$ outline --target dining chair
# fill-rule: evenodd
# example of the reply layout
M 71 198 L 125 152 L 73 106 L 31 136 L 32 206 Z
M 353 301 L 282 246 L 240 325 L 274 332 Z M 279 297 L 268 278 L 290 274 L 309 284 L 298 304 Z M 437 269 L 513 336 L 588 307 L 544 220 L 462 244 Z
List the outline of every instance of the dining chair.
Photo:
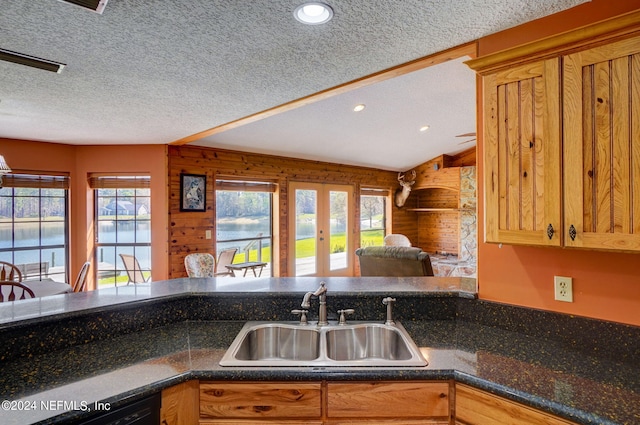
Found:
M 132 255 L 126 254 L 119 254 L 123 262 L 125 269 L 127 273 L 128 279 L 127 285 L 131 283 L 145 283 L 151 280 L 151 276 L 145 277 L 138 261 L 136 257 Z M 144 269 L 144 271 L 151 271 L 148 269 Z
M 209 253 L 192 253 L 185 256 L 184 261 L 185 267 L 188 277 L 193 278 L 213 277 L 215 274 L 216 261 L 214 256 Z
M 412 246 L 410 241 L 405 235 L 401 234 L 389 234 L 384 237 L 384 246 L 399 246 L 410 247 Z
M 89 269 L 91 264 L 90 262 L 85 262 L 81 268 L 79 273 L 73 286 L 73 292 L 81 292 L 85 291 L 86 287 L 86 283 Z
M 10 280 L 0 280 L 0 303 L 7 301 L 23 300 L 29 298 L 35 298 L 35 295 L 31 289 L 19 282 L 14 281 Z
M 0 261 L 0 281 L 11 281 L 22 282 L 22 274 L 20 270 L 17 266 L 13 264 L 8 262 Z

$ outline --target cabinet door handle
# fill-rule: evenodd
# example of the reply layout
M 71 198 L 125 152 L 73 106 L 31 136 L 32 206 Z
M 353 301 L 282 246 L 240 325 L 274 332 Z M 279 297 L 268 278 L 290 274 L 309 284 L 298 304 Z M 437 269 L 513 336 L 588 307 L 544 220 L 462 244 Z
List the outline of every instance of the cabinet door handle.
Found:
M 549 224 L 547 228 L 547 235 L 549 239 L 550 240 L 551 240 L 555 232 L 554 228 L 553 228 L 552 224 Z
M 573 224 L 572 224 L 569 229 L 569 235 L 572 241 L 575 241 L 576 235 L 577 237 L 577 233 L 576 229 Z

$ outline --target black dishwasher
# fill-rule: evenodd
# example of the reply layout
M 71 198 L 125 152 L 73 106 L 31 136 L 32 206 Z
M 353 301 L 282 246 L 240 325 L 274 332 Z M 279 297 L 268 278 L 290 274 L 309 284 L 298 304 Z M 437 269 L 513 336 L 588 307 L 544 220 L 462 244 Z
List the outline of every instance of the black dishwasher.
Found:
M 153 395 L 110 411 L 103 413 L 98 416 L 75 423 L 81 425 L 158 425 L 160 422 L 160 411 L 161 401 L 160 392 Z

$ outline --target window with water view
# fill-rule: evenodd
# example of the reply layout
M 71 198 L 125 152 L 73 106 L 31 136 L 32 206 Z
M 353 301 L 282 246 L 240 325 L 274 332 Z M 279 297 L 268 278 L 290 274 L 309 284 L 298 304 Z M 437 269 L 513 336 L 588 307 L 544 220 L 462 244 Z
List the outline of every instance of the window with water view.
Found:
M 67 282 L 68 227 L 68 177 L 64 176 L 15 174 L 4 176 L 3 186 L 0 190 L 0 261 L 16 264 L 21 271 L 24 279 L 40 279 L 49 278 L 62 282 Z
M 151 221 L 150 198 L 150 176 L 95 176 L 90 178 L 90 185 L 95 191 L 95 225 L 97 272 L 98 287 L 114 286 L 132 283 L 141 283 L 149 279 L 151 272 Z M 137 262 L 136 268 L 137 272 L 133 273 L 132 266 L 124 262 L 129 260 Z
M 272 248 L 272 200 L 276 185 L 266 182 L 258 182 L 219 180 L 216 183 L 216 250 L 219 254 L 223 249 L 237 248 L 233 263 L 248 262 L 263 262 L 268 264 L 263 270 L 262 276 L 271 276 Z

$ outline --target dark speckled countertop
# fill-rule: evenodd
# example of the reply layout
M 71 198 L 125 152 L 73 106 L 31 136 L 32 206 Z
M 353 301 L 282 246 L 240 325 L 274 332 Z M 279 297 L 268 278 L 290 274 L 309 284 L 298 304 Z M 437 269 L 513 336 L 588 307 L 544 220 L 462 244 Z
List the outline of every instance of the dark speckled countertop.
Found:
M 0 347 L 2 400 L 9 400 L 15 410 L 0 409 L 0 424 L 70 423 L 79 418 L 90 416 L 96 400 L 121 405 L 188 379 L 253 380 L 362 380 L 453 379 L 583 424 L 640 424 L 640 328 L 476 300 L 473 285 L 463 280 L 327 278 L 329 317 L 339 308 L 356 308 L 355 320 L 385 320 L 381 297 L 391 295 L 397 298 L 396 315 L 429 361 L 428 367 L 397 369 L 357 368 L 224 368 L 217 364 L 246 320 L 292 320 L 287 311 L 298 306 L 302 294 L 317 287 L 318 278 L 235 281 L 235 289 L 218 279 L 182 279 L 91 294 L 71 294 L 40 301 L 48 305 L 39 315 L 32 303 L 20 312 L 20 303 L 0 307 Z

